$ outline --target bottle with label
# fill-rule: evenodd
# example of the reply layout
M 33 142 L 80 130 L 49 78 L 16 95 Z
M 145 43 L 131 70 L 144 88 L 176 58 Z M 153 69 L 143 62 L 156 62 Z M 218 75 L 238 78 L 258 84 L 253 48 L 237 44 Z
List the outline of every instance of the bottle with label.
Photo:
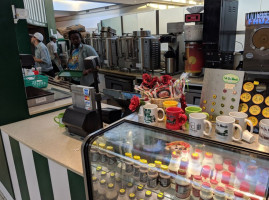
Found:
M 255 165 L 249 165 L 247 168 L 245 177 L 245 181 L 247 181 L 250 185 L 250 192 L 253 193 L 255 192 L 255 190 L 257 179 L 257 166 Z
M 99 182 L 98 193 L 98 200 L 106 200 L 106 180 L 102 180 Z
M 181 199 L 190 199 L 191 189 L 191 185 L 190 181 L 187 177 L 186 175 L 186 171 L 184 170 L 178 170 L 178 177 L 177 175 L 175 180 L 176 182 L 176 197 L 180 198 Z
M 106 149 L 110 152 L 112 153 L 108 153 L 106 154 L 108 162 L 107 160 L 107 166 L 110 171 L 115 171 L 115 168 L 117 164 L 117 160 L 115 155 L 111 154 L 114 153 L 114 148 L 111 146 L 107 146 L 107 147 Z
M 244 181 L 242 181 L 240 185 L 239 190 L 242 192 L 244 192 L 244 199 L 248 199 L 249 198 L 246 194 L 250 192 L 250 184 L 248 182 Z
M 106 200 L 117 200 L 117 196 L 118 196 L 117 192 L 114 187 L 114 184 L 113 183 L 109 183 L 108 186 L 106 194 Z
M 145 192 L 145 200 L 153 200 L 152 197 L 152 192 L 148 190 L 148 191 Z
M 125 155 L 129 160 L 124 160 L 125 169 L 124 173 L 125 179 L 126 180 L 130 182 L 133 182 L 133 168 L 134 170 L 133 166 L 135 164 L 131 161 L 130 160 L 131 158 L 132 160 L 132 154 L 130 153 L 125 153 Z
M 159 169 L 158 176 L 158 180 L 157 181 L 159 186 L 160 178 L 160 174 L 162 162 L 158 160 L 155 160 L 154 163 L 157 169 L 158 168 Z
M 234 184 L 234 188 L 239 188 L 241 183 L 244 179 L 245 175 L 243 172 L 236 172 L 234 183 L 233 186 Z
M 147 166 L 149 166 L 148 174 L 147 187 L 151 189 L 156 189 L 158 185 L 158 173 L 155 169 L 154 171 L 155 166 L 156 168 L 155 164 L 151 163 Z
M 128 182 L 130 183 L 127 183 L 126 187 L 126 191 L 127 195 L 132 194 L 130 193 L 135 193 L 135 188 L 133 184 L 134 183 Z
M 209 165 L 204 165 L 202 168 L 201 173 L 202 179 L 203 177 L 203 182 L 210 182 L 211 167 Z
M 139 177 L 140 171 L 139 173 L 140 166 L 141 165 L 136 162 L 139 162 L 140 158 L 141 157 L 136 155 L 132 158 L 134 158 L 135 162 L 133 166 L 134 168 L 133 172 L 133 176 L 135 181 L 139 181 L 140 175 Z
M 100 180 L 101 180 L 101 176 L 102 168 L 101 166 L 97 166 L 95 176 Z
M 217 180 L 215 181 L 221 182 L 221 180 L 223 169 L 223 165 L 221 164 L 215 164 L 215 170 L 214 170 L 212 179 Z
M 175 182 L 174 179 L 177 174 L 177 172 L 179 168 L 180 161 L 180 157 L 175 151 L 173 152 L 172 153 L 171 158 L 168 168 L 170 173 L 174 174 L 174 177 L 171 177 L 172 184 L 173 183 Z
M 201 187 L 200 194 L 200 200 L 212 200 L 213 198 L 213 194 L 211 188 L 210 183 L 206 182 L 203 182 Z
M 108 181 L 108 185 L 109 183 L 113 183 L 115 187 L 116 180 L 115 182 L 115 173 L 113 172 L 110 173 L 107 183 Z
M 213 197 L 214 200 L 226 200 L 225 193 L 225 191 L 223 187 L 218 186 L 218 187 L 215 188 L 215 193 Z
M 200 191 L 202 183 L 202 177 L 198 175 L 194 175 L 196 176 L 193 176 L 192 189 L 192 194 L 191 192 L 192 196 L 191 194 L 193 200 L 199 200 L 200 196 Z
M 107 182 L 107 172 L 103 171 L 102 170 L 100 179 L 102 180 L 106 180 Z
M 140 185 L 137 186 L 136 194 L 136 198 L 139 199 L 143 199 L 145 196 L 144 186 L 140 184 Z
M 257 185 L 255 189 L 255 194 L 259 196 L 264 198 L 265 196 L 266 190 L 266 186 L 264 185 L 259 184 L 261 185 Z
M 244 196 L 243 193 L 235 191 L 234 192 L 234 198 L 235 196 L 234 200 L 244 200 Z
M 100 162 L 99 162 L 100 164 L 103 168 L 103 170 L 107 171 L 107 156 L 105 151 L 103 150 L 106 149 L 106 145 L 103 143 L 99 143 L 99 150 L 100 158 Z
M 90 154 L 90 158 L 91 162 L 93 165 L 97 165 L 100 158 L 100 155 L 98 150 L 97 143 L 98 142 L 94 141 L 91 147 Z
M 199 161 L 199 154 L 197 153 L 192 153 L 191 156 L 191 158 L 188 166 L 187 177 L 191 179 L 193 179 L 191 178 L 195 175 L 200 175 L 201 169 L 201 165 Z
M 213 159 L 215 164 L 219 164 L 222 165 L 223 163 L 223 159 L 222 155 L 215 153 L 213 155 Z
M 128 195 L 127 197 L 125 189 L 121 189 L 120 188 L 119 193 L 117 200 L 128 200 Z
M 228 159 L 225 159 L 223 165 L 223 169 L 227 171 L 228 171 L 229 166 L 232 164 L 232 160 Z
M 217 181 L 213 179 L 211 179 L 210 182 L 213 193 L 215 189 L 218 185 L 218 181 Z
M 231 164 L 228 168 L 228 170 L 230 173 L 231 174 L 230 181 L 229 185 L 233 185 L 235 180 L 235 172 L 236 168 L 232 165 Z
M 195 148 L 195 154 L 196 152 L 199 156 L 199 161 L 201 165 L 203 160 L 204 160 L 203 157 L 203 151 L 201 149 L 197 148 L 196 150 Z
M 234 200 L 234 190 L 233 186 L 229 185 L 225 185 L 225 191 L 227 200 Z
M 148 184 L 147 183 L 148 177 L 148 170 L 147 161 L 148 160 L 142 159 L 140 160 L 141 164 L 139 171 L 140 173 L 140 183 L 144 185 Z
M 229 185 L 231 176 L 230 172 L 226 171 L 223 171 L 222 174 L 221 182 L 221 186 L 225 187 L 225 185 Z
M 181 158 L 179 166 L 179 169 L 186 170 L 188 169 L 189 159 L 184 157 L 182 158 Z
M 93 193 L 94 199 L 98 198 L 97 197 L 98 191 L 98 185 L 99 185 L 97 177 L 93 176 L 92 179 Z
M 136 199 L 136 195 L 134 193 L 130 193 L 132 194 L 129 194 L 129 200 L 135 200 Z
M 203 167 L 205 165 L 210 166 L 211 169 L 214 169 L 215 165 L 213 158 L 213 154 L 210 152 L 206 152 L 203 160 L 202 165 Z
M 163 192 L 167 190 L 170 186 L 171 182 L 170 178 L 171 178 L 169 174 L 168 173 L 168 166 L 166 165 L 161 165 L 160 181 L 160 190 Z

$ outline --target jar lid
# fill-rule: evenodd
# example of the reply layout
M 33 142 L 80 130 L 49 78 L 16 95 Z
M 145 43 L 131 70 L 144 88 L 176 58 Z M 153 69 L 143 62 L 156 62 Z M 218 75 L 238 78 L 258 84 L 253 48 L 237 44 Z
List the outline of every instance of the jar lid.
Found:
M 243 193 L 242 193 L 235 191 L 234 190 L 234 194 L 236 197 L 243 198 L 244 197 Z
M 92 177 L 92 181 L 95 182 L 97 181 L 97 177 L 93 176 L 95 177 Z
M 222 177 L 221 182 L 224 184 L 229 184 L 231 173 L 227 171 L 223 171 L 225 172 L 222 172 Z
M 137 190 L 140 191 L 142 191 L 144 188 L 145 187 L 141 184 L 137 186 Z
M 198 175 L 194 175 L 193 178 L 198 181 L 201 181 L 202 179 L 202 177 Z
M 178 175 L 182 175 L 182 176 L 186 175 L 186 170 L 180 169 L 178 171 Z
M 105 148 L 105 144 L 104 143 L 100 143 L 99 146 L 99 147 L 104 149 Z
M 114 188 L 114 184 L 113 183 L 109 183 L 108 186 L 109 189 L 113 189 Z
M 145 195 L 146 193 L 146 197 L 150 197 L 152 194 L 152 192 L 148 190 L 149 191 L 146 191 Z
M 154 161 L 155 165 L 162 165 L 162 162 L 158 160 L 156 160 Z
M 113 146 L 107 146 L 107 150 L 112 151 L 113 151 L 114 147 L 113 149 Z
M 160 192 L 159 194 L 158 192 L 157 198 L 160 199 L 164 199 L 164 194 Z
M 161 169 L 167 171 L 168 170 L 168 166 L 166 165 L 161 165 Z
M 223 166 L 220 164 L 215 164 L 215 169 L 218 171 L 222 171 L 223 170 Z
M 199 154 L 197 153 L 192 153 L 191 158 L 195 160 L 198 160 L 199 158 Z
M 218 181 L 216 180 L 211 179 L 210 182 L 212 185 L 217 185 L 218 183 Z
M 130 193 L 129 196 L 131 198 L 135 198 L 135 194 L 134 193 Z
M 103 176 L 107 174 L 105 171 L 102 171 L 101 174 L 101 176 Z
M 110 176 L 111 177 L 115 177 L 115 173 L 111 173 Z
M 250 186 L 248 182 L 244 181 L 242 183 L 241 181 L 240 188 L 239 189 L 244 192 L 249 192 Z
M 229 165 L 233 164 L 231 163 L 233 162 L 229 159 L 225 159 L 224 162 L 224 164 Z
M 149 163 L 148 166 L 152 168 L 156 167 L 155 166 L 155 164 L 151 163 Z
M 173 151 L 171 155 L 173 159 L 174 158 L 179 158 L 179 155 L 175 152 L 177 151 Z
M 205 155 L 206 158 L 213 158 L 213 154 L 210 152 L 206 152 Z
M 145 159 L 141 159 L 140 162 L 144 164 L 147 164 L 147 160 Z
M 123 194 L 121 195 L 125 194 L 125 189 L 120 189 L 120 194 Z
M 230 172 L 235 173 L 235 169 L 237 169 L 232 165 L 231 164 L 228 168 L 228 169 Z
M 202 185 L 202 187 L 209 189 L 211 187 L 210 183 L 206 182 L 203 182 Z
M 99 165 L 96 169 L 97 171 L 101 171 L 102 169 L 101 165 L 100 167 Z
M 128 184 L 127 182 L 127 187 L 129 188 L 133 187 L 133 185 L 130 181 Z
M 223 187 L 218 186 L 214 189 L 216 189 L 216 191 L 221 192 L 225 193 L 223 192 L 225 191 Z
M 265 195 L 266 187 L 263 185 L 257 185 L 255 190 L 255 194 L 259 196 L 264 197 Z
M 133 158 L 136 160 L 140 160 L 140 156 L 135 155 Z
M 132 154 L 130 153 L 125 153 L 125 156 L 128 157 L 132 158 Z
M 106 184 L 106 180 L 102 179 L 100 182 L 101 186 L 102 185 Z

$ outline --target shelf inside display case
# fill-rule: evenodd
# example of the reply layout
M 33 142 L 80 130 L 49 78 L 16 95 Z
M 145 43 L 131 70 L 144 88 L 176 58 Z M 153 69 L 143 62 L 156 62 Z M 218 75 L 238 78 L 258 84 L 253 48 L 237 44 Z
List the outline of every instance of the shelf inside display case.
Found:
M 126 189 L 127 193 L 131 190 L 136 194 L 136 189 L 138 185 L 144 185 L 144 193 L 148 190 L 152 192 L 152 199 L 157 199 L 157 194 L 161 192 L 164 193 L 164 199 L 199 199 L 200 195 L 204 196 L 230 199 L 235 197 L 247 199 L 263 199 L 268 196 L 269 160 L 269 154 L 268 153 L 223 143 L 205 138 L 199 138 L 180 133 L 135 122 L 126 120 L 122 120 L 105 129 L 96 132 L 87 137 L 84 142 L 83 153 L 84 168 L 86 188 L 89 199 L 100 199 L 95 196 L 101 197 L 98 191 L 102 185 L 98 182 L 106 178 L 106 183 L 115 182 L 114 189 L 118 195 L 121 188 Z M 110 178 L 111 173 L 115 174 L 116 181 Z M 169 187 L 162 187 L 163 182 L 168 183 Z M 92 182 L 92 177 L 97 177 L 98 181 Z M 128 185 L 129 181 L 134 187 L 130 189 Z M 102 171 L 106 171 L 106 176 L 101 176 Z M 107 192 L 112 190 L 107 188 Z

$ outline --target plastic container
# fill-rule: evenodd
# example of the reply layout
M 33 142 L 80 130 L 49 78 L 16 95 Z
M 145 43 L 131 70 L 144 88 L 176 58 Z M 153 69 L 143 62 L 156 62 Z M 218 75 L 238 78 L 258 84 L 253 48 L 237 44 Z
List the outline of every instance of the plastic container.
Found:
M 218 181 L 217 181 L 213 179 L 211 179 L 210 182 L 213 193 L 215 189 L 218 185 Z
M 133 176 L 135 180 L 139 180 L 139 176 L 140 172 L 139 173 L 140 165 L 135 163 L 134 162 L 133 168 L 134 166 L 133 172 Z M 134 158 L 133 159 L 138 162 L 139 162 L 140 158 L 141 157 L 136 155 L 132 157 Z
M 255 189 L 255 194 L 261 197 L 265 197 L 266 187 L 265 185 L 257 185 Z
M 231 176 L 231 173 L 227 171 L 223 171 L 222 174 L 221 183 L 224 185 L 222 186 L 229 185 Z
M 97 177 L 93 176 L 92 179 L 93 190 L 94 192 L 93 191 L 94 198 L 98 197 L 96 196 L 98 192 L 98 185 L 99 185 Z
M 230 159 L 225 159 L 223 165 L 223 169 L 227 171 L 228 171 L 229 166 L 233 163 L 232 162 Z
M 212 194 L 210 183 L 206 182 L 203 182 L 201 188 L 200 195 L 200 199 L 203 200 L 212 200 L 213 198 L 213 192 Z
M 186 171 L 184 170 L 179 170 L 178 173 L 178 175 L 175 180 L 176 182 L 176 196 L 181 199 L 185 199 L 190 198 L 191 190 L 191 184 L 189 179 L 187 179 L 186 175 Z
M 201 169 L 201 165 L 199 161 L 199 154 L 197 153 L 192 153 L 190 161 L 188 166 L 187 177 L 191 179 L 193 179 L 191 178 L 195 175 L 200 175 Z
M 235 191 L 234 194 L 234 198 L 235 196 L 234 200 L 244 200 L 244 197 L 243 193 Z
M 219 186 L 215 188 L 215 193 L 213 197 L 214 200 L 226 200 L 225 193 L 225 189 L 222 187 Z
M 204 158 L 203 163 L 202 161 L 202 166 L 206 165 L 210 166 L 211 169 L 214 169 L 215 165 L 213 158 L 213 154 L 210 152 L 206 152 Z
M 147 187 L 153 189 L 157 188 L 158 184 L 158 172 L 153 169 L 154 167 L 155 169 L 155 164 L 151 163 L 147 166 L 149 166 L 148 174 Z
M 225 189 L 227 200 L 233 200 L 234 198 L 234 190 L 233 186 L 229 185 L 227 185 L 226 184 Z
M 231 174 L 230 183 L 228 184 L 233 185 L 234 184 L 235 178 L 235 172 L 236 168 L 232 165 L 231 164 L 228 168 L 228 170 Z
M 125 174 L 129 174 L 128 175 L 133 173 L 133 165 L 134 163 L 130 161 L 126 160 L 124 161 L 125 165 Z M 125 153 L 125 156 L 129 158 L 132 158 L 132 154 L 130 153 Z
M 177 174 L 179 167 L 180 160 L 180 156 L 174 151 L 173 153 L 172 151 L 172 154 L 170 162 L 168 168 L 170 173 L 172 173 L 176 175 L 177 175 Z
M 116 189 L 115 191 L 114 184 L 113 183 L 109 183 L 108 186 L 106 194 L 106 200 L 115 200 L 116 199 L 118 195 Z
M 46 88 L 48 85 L 48 76 L 38 75 L 32 75 L 30 76 L 25 76 L 24 79 L 25 87 L 29 87 L 30 86 L 37 88 Z
M 135 192 L 135 189 L 133 183 L 131 183 L 129 182 L 126 186 L 126 191 L 127 195 L 128 195 Z
M 192 196 L 195 198 L 199 198 L 200 196 L 200 191 L 202 183 L 202 177 L 197 175 L 196 175 L 194 176 L 193 176 L 192 191 Z
M 106 199 L 106 180 L 101 180 L 99 183 L 98 192 L 98 196 L 99 198 L 97 199 Z
M 166 165 L 161 165 L 161 168 L 162 172 L 160 174 L 160 188 L 163 192 L 165 190 L 170 186 L 171 182 L 170 177 L 171 179 L 170 175 L 166 174 L 168 173 L 168 166 Z
M 144 186 L 142 185 L 138 185 L 137 187 L 136 194 L 136 198 L 139 199 L 144 199 L 145 195 Z
M 144 165 L 141 165 L 139 170 L 140 174 L 140 183 L 144 185 L 147 184 L 148 176 L 148 167 L 146 166 L 147 162 L 147 160 L 143 159 L 140 160 L 140 162 Z
M 90 158 L 92 163 L 97 163 L 99 160 L 100 159 L 100 155 L 98 151 L 97 143 L 98 142 L 94 141 L 91 147 L 90 154 Z
M 201 176 L 202 176 L 204 181 L 205 181 L 209 180 L 211 172 L 211 167 L 208 165 L 204 165 L 202 168 L 201 172 Z

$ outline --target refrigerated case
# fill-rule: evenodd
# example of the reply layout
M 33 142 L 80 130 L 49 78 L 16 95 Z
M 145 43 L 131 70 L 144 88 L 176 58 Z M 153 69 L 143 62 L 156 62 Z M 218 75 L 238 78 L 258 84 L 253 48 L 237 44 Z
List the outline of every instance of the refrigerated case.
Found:
M 141 193 L 148 194 L 144 199 L 163 199 L 213 199 L 236 199 L 268 199 L 269 155 L 268 148 L 259 147 L 253 148 L 254 145 L 239 145 L 228 144 L 205 138 L 200 138 L 191 136 L 183 132 L 176 132 L 157 127 L 147 125 L 124 119 L 107 128 L 94 133 L 85 138 L 82 148 L 86 194 L 89 200 L 110 199 L 118 199 L 114 197 L 120 194 L 120 189 L 124 188 L 126 193 L 137 193 L 139 200 L 141 197 Z M 133 195 L 129 198 L 133 200 Z

